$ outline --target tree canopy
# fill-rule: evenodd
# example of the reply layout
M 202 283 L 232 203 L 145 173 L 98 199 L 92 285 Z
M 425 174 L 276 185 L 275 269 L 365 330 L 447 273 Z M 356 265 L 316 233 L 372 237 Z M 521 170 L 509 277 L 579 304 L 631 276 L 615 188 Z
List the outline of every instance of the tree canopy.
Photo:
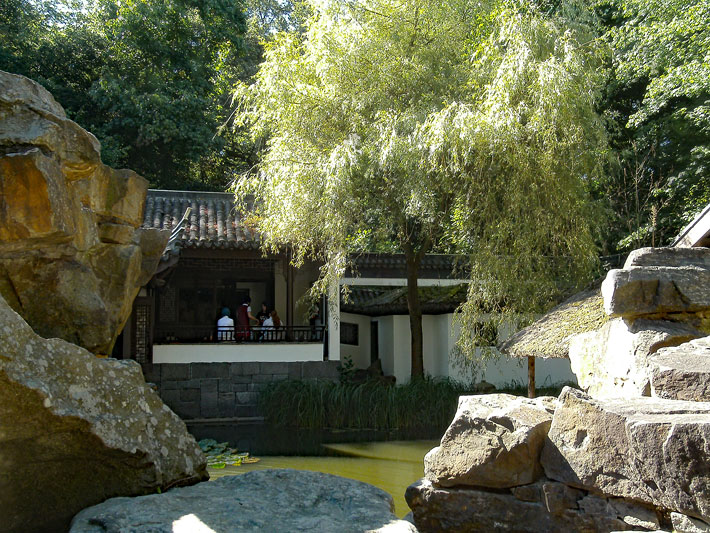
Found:
M 236 81 L 249 75 L 258 59 L 258 54 L 245 49 L 243 39 L 246 29 L 244 6 L 238 1 L 206 0 L 158 0 L 136 1 L 100 0 L 89 3 L 66 1 L 42 3 L 29 0 L 7 0 L 0 15 L 0 69 L 26 75 L 45 85 L 65 108 L 70 117 L 95 134 L 102 143 L 104 161 L 113 166 L 127 166 L 144 175 L 154 187 L 179 188 L 225 188 L 250 154 L 240 154 L 240 136 L 231 132 L 225 137 L 218 135 L 218 129 L 231 115 L 231 89 Z
M 710 199 L 710 182 L 707 178 L 710 159 L 710 3 L 706 0 L 604 0 L 597 6 L 605 16 L 607 38 L 613 50 L 613 73 L 603 107 L 608 115 L 612 141 L 618 163 L 606 188 L 601 192 L 612 200 L 612 210 L 617 222 L 608 247 L 624 250 L 651 245 L 667 245 L 678 232 Z
M 528 311 L 542 307 L 559 294 L 561 280 L 572 284 L 588 275 L 596 254 L 586 185 L 602 170 L 606 144 L 603 124 L 595 110 L 604 76 L 602 54 L 592 28 L 593 18 L 581 3 L 562 1 L 553 9 L 523 1 L 493 0 L 481 1 L 372 0 L 360 2 L 341 1 L 313 2 L 305 33 L 281 33 L 266 47 L 265 60 L 251 85 L 242 85 L 237 92 L 240 120 L 251 127 L 254 137 L 267 140 L 257 168 L 240 182 L 237 192 L 262 232 L 268 249 L 291 245 L 297 262 L 310 255 L 324 260 L 320 290 L 344 272 L 349 254 L 365 249 L 389 247 L 402 251 L 407 257 L 413 348 L 412 374 L 420 373 L 421 311 L 416 332 L 416 270 L 423 254 L 431 251 L 467 253 L 473 263 L 466 317 L 482 309 Z

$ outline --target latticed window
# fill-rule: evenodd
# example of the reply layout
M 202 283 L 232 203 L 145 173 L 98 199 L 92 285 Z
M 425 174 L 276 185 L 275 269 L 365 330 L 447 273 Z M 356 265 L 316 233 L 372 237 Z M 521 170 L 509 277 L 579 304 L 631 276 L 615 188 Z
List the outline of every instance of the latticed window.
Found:
M 134 310 L 135 316 L 135 345 L 134 355 L 136 360 L 142 364 L 150 362 L 150 349 L 151 345 L 150 340 L 151 329 L 150 324 L 151 315 L 150 310 L 150 305 L 146 303 L 137 303 Z

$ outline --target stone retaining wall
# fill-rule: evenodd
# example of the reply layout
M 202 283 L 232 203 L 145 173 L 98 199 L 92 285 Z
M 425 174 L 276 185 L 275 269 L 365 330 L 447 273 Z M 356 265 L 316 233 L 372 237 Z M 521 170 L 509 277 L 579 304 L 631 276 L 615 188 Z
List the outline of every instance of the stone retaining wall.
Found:
M 164 364 L 142 365 L 146 380 L 155 384 L 162 399 L 177 415 L 184 419 L 251 417 L 258 416 L 257 405 L 258 394 L 268 382 L 290 379 L 324 379 L 335 380 L 339 379 L 339 361 L 322 361 L 317 362 L 255 362 Z

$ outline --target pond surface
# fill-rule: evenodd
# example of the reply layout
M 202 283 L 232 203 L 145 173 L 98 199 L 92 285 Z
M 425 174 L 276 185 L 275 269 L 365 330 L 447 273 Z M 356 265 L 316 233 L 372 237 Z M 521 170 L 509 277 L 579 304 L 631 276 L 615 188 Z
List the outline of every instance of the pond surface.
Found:
M 210 477 L 214 479 L 227 475 L 237 475 L 252 471 L 273 468 L 288 468 L 315 471 L 332 474 L 367 482 L 384 490 L 393 496 L 397 516 L 402 517 L 410 511 L 403 497 L 406 487 L 423 476 L 423 457 L 430 449 L 439 444 L 439 440 L 418 440 L 410 441 L 366 442 L 321 444 L 327 456 L 294 456 L 288 455 L 260 456 L 261 462 L 239 466 L 230 466 L 220 469 L 209 468 Z

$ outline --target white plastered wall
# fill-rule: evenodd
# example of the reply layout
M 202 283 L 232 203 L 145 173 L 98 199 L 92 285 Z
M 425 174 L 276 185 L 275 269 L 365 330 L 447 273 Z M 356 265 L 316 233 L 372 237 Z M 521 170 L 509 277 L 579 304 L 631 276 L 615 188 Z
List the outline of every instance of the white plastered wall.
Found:
M 452 355 L 460 329 L 453 319 L 453 313 L 442 315 L 424 315 L 423 320 L 423 351 L 425 372 L 431 376 L 446 377 L 469 383 L 473 377 L 456 363 Z M 395 315 L 371 318 L 361 315 L 342 314 L 342 321 L 364 324 L 370 320 L 378 322 L 378 348 L 383 370 L 386 375 L 394 375 L 399 384 L 409 382 L 411 369 L 410 347 L 411 343 L 409 320 L 408 315 Z M 498 387 L 527 384 L 527 360 L 507 357 L 501 354 L 497 359 L 488 361 L 480 370 L 474 381 L 484 380 Z M 569 359 L 536 359 L 536 383 L 538 387 L 554 385 L 564 382 L 576 383 L 576 379 L 570 368 Z M 351 356 L 357 368 L 366 368 L 370 363 L 369 327 L 361 325 L 359 331 L 369 331 L 367 344 L 360 343 L 357 352 L 348 350 L 350 346 L 340 344 L 341 354 Z
M 348 323 L 357 324 L 358 328 L 358 346 L 340 343 L 340 352 L 341 358 L 350 357 L 356 368 L 367 368 L 370 364 L 370 317 L 368 316 L 345 313 L 340 313 L 341 327 L 343 322 Z

